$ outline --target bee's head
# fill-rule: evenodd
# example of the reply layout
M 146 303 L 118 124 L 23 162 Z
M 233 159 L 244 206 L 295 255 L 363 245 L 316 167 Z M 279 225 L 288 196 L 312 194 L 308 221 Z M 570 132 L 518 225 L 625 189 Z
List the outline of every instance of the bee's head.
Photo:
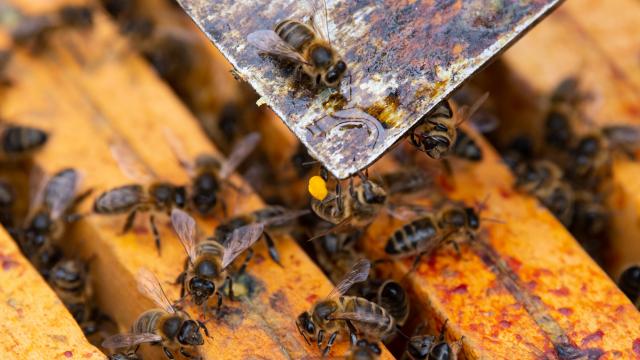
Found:
M 426 360 L 435 341 L 435 337 L 430 335 L 423 335 L 419 336 L 413 336 L 409 341 L 407 345 L 407 352 L 411 355 L 413 359 L 420 360 Z
M 372 181 L 367 179 L 364 179 L 361 185 L 361 190 L 359 193 L 359 202 L 367 204 L 384 204 L 386 200 L 387 196 L 387 192 L 383 187 Z
M 336 63 L 329 67 L 323 79 L 326 86 L 331 87 L 337 87 L 342 79 L 347 69 L 346 63 L 342 60 L 338 60 Z
M 200 332 L 200 326 L 193 320 L 185 320 L 180 327 L 177 337 L 178 342 L 183 345 L 195 346 L 204 344 L 204 340 L 202 335 Z
M 206 301 L 210 297 L 214 294 L 215 290 L 215 284 L 209 280 L 197 276 L 192 278 L 189 282 L 189 287 L 190 293 L 195 304 L 200 305 Z
M 315 340 L 317 331 L 317 327 L 314 323 L 309 313 L 310 312 L 302 312 L 298 317 L 296 323 L 297 328 L 300 333 L 309 344 L 311 340 Z

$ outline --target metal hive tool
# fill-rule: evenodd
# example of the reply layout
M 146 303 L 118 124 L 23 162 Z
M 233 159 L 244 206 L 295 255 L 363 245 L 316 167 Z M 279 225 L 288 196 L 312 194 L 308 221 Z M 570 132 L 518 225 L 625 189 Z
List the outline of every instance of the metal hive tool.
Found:
M 319 160 L 338 178 L 346 178 L 376 160 L 436 105 L 559 4 L 562 0 L 465 0 L 373 1 L 369 0 L 327 1 L 329 27 L 332 43 L 349 66 L 351 77 L 343 79 L 340 89 L 315 89 L 300 82 L 293 69 L 277 59 L 259 54 L 257 50 L 247 43 L 247 35 L 257 30 L 271 29 L 280 21 L 288 18 L 304 20 L 308 15 L 300 0 L 177 0 L 181 5 L 235 67 L 240 77 L 249 82 L 265 101 L 307 147 L 311 155 Z

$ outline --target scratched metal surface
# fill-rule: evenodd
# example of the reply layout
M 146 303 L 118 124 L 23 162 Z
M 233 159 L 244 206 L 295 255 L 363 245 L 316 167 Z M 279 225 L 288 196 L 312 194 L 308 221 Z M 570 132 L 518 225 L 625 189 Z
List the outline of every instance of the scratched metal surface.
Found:
M 327 0 L 329 28 L 332 43 L 349 66 L 351 79 L 345 78 L 339 89 L 314 89 L 308 84 L 300 81 L 293 68 L 280 60 L 259 54 L 246 40 L 247 35 L 256 30 L 271 29 L 280 21 L 288 18 L 304 20 L 308 17 L 300 0 L 177 0 L 235 67 L 241 77 L 248 81 L 307 147 L 311 155 L 318 159 L 337 177 L 344 178 L 367 166 L 379 157 L 438 103 L 563 0 L 400 0 L 357 0 L 343 1 Z

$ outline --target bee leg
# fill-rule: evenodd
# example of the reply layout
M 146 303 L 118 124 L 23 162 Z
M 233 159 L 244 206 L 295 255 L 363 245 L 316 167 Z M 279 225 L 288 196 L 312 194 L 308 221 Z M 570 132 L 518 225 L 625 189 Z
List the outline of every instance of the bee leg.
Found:
M 229 294 L 229 298 L 231 301 L 235 301 L 235 297 L 233 291 L 233 281 L 231 277 L 229 276 L 228 275 L 224 282 L 228 284 Z
M 223 300 L 223 296 L 220 291 L 218 291 L 216 292 L 217 298 L 217 306 L 216 311 L 218 315 L 220 312 Z
M 336 201 L 338 209 L 341 213 L 344 209 L 344 205 L 342 195 L 341 197 L 342 192 L 342 188 L 339 179 L 336 184 L 335 190 L 336 194 Z
M 222 210 L 224 219 L 228 217 L 228 211 L 226 203 L 225 204 L 224 200 L 220 199 L 220 203 Z
M 207 337 L 211 338 L 211 337 L 209 333 L 208 329 L 205 324 L 201 321 L 197 320 L 197 322 L 199 326 L 203 331 Z
M 128 214 L 124 225 L 121 234 L 125 234 L 129 231 L 130 231 L 133 225 L 135 218 L 137 214 L 137 209 L 134 209 Z
M 411 268 L 407 274 L 404 276 L 406 276 L 414 272 L 417 268 L 421 260 L 422 256 L 426 255 L 424 254 L 426 253 L 422 252 L 418 254 L 414 260 L 414 261 Z
M 265 231 L 263 233 L 268 249 L 269 254 L 272 260 L 281 267 L 282 267 L 280 257 L 274 242 L 272 238 L 269 234 L 269 233 Z
M 332 333 L 323 352 L 323 356 L 327 356 L 329 353 L 337 337 L 338 333 L 338 331 L 337 331 L 333 333 Z
M 318 349 L 320 349 L 322 345 L 324 338 L 324 334 L 325 334 L 324 330 L 320 329 L 318 333 L 317 342 Z
M 176 358 L 174 356 L 171 352 L 166 346 L 162 346 L 163 351 L 166 357 L 172 360 Z
M 441 161 L 444 168 L 445 172 L 449 177 L 453 177 L 453 170 L 451 164 L 451 163 L 447 158 L 443 158 L 442 161 Z
M 150 214 L 149 220 L 154 238 L 156 248 L 157 248 L 158 254 L 160 257 L 161 253 L 161 250 L 160 235 L 155 222 L 155 218 L 154 214 Z
M 450 242 L 454 248 L 458 257 L 461 257 L 461 251 L 459 245 L 456 240 L 450 240 Z
M 347 325 L 349 329 L 349 333 L 351 344 L 351 345 L 355 345 L 357 342 L 357 338 L 356 334 L 357 332 L 351 321 L 347 321 Z
M 195 356 L 189 353 L 182 347 L 180 347 L 179 351 L 181 355 L 188 359 L 192 359 L 196 357 Z
M 247 254 L 243 262 L 243 263 L 239 269 L 238 274 L 244 274 L 246 271 L 247 266 L 253 256 L 254 252 L 253 249 L 250 248 L 247 250 Z M 231 280 L 230 276 L 229 279 Z M 267 233 L 262 233 L 265 234 Z M 231 285 L 230 288 L 231 290 Z

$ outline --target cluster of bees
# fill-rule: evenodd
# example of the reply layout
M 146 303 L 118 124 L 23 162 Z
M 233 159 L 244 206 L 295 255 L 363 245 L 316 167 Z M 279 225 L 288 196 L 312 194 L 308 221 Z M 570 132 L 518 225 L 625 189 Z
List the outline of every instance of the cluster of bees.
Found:
M 593 258 L 602 263 L 606 252 L 607 239 L 612 211 L 606 203 L 607 195 L 612 192 L 611 175 L 614 156 L 633 156 L 640 137 L 640 132 L 636 127 L 620 125 L 610 125 L 599 127 L 594 126 L 585 114 L 584 107 L 591 97 L 585 90 L 581 89 L 577 78 L 571 77 L 562 81 L 550 95 L 544 121 L 542 145 L 536 148 L 532 139 L 525 137 L 517 137 L 503 152 L 503 158 L 513 171 L 516 177 L 516 187 L 536 197 L 572 232 Z

